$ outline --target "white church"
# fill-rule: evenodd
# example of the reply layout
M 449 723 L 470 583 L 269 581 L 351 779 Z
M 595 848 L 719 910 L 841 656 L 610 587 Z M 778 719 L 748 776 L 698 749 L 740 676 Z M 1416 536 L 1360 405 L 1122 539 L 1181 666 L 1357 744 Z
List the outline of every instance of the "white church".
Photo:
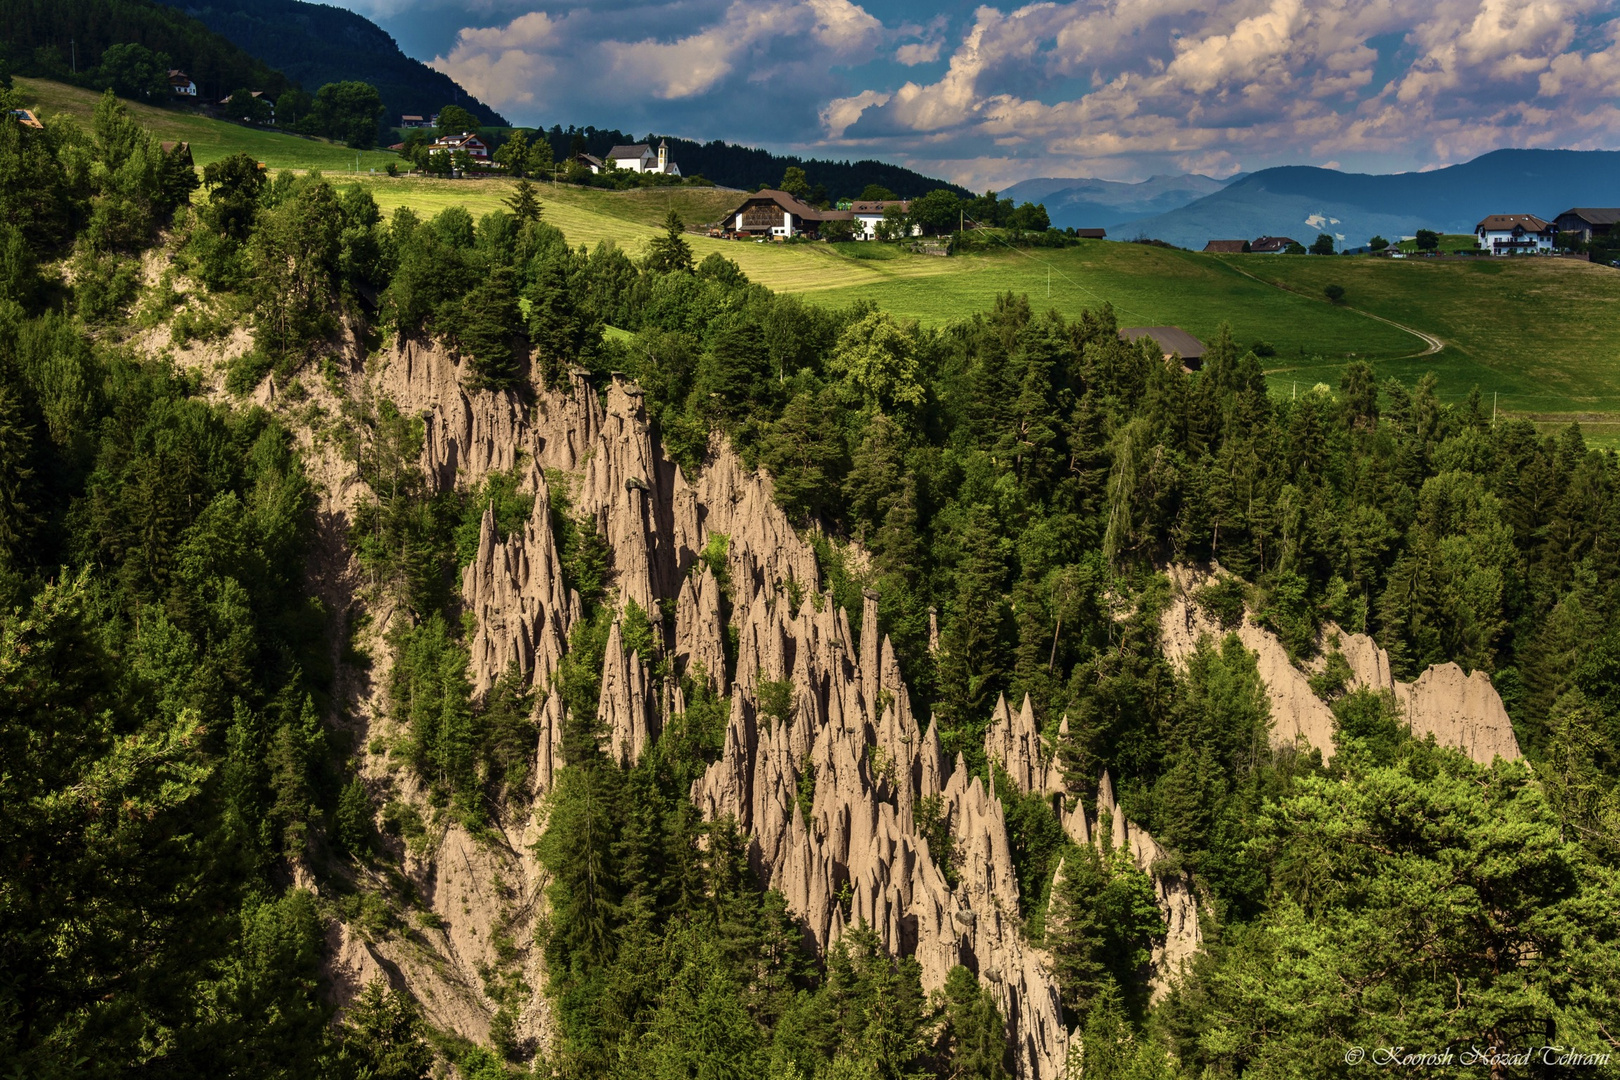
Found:
M 638 173 L 655 173 L 673 176 L 681 176 L 680 169 L 670 158 L 666 141 L 661 141 L 655 151 L 645 144 L 615 146 L 608 153 L 605 160 L 615 168 Z

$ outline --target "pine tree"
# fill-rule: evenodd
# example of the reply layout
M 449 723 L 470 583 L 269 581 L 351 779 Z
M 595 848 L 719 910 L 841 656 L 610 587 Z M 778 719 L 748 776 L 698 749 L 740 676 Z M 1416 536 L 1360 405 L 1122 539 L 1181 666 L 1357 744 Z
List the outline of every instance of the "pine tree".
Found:
M 419 1009 L 408 993 L 389 989 L 381 979 L 367 984 L 342 1015 L 343 1059 L 359 1073 L 375 1080 L 427 1080 L 433 1061 L 433 1053 L 423 1036 L 424 1026 Z
M 519 179 L 515 185 L 512 192 L 503 202 L 517 219 L 523 222 L 539 222 L 542 217 L 542 205 L 538 197 L 535 185 L 527 179 Z M 514 139 L 520 137 L 521 133 L 514 135 Z
M 1009 1044 L 1003 1022 L 992 996 L 965 967 L 958 965 L 950 970 L 943 988 L 937 993 L 941 1001 L 944 1023 L 940 1036 L 945 1050 L 939 1073 L 962 1080 L 1011 1080 L 1013 1073 Z
M 654 239 L 650 244 L 647 260 L 648 269 L 660 273 L 693 272 L 693 258 L 690 246 L 683 237 L 684 223 L 676 211 L 671 209 L 666 216 L 663 235 Z

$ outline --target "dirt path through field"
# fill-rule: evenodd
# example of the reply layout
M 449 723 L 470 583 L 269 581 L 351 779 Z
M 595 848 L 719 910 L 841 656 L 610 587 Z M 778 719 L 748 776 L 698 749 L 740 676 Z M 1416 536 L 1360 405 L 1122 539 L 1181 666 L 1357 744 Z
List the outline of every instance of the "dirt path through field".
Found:
M 1441 351 L 1446 343 L 1439 337 L 1380 315 L 1346 305 L 1347 309 L 1366 317 L 1385 324 L 1417 337 L 1425 343 L 1425 349 L 1405 356 L 1390 358 L 1396 360 L 1404 360 L 1433 355 Z M 1222 259 L 1221 263 L 1240 275 L 1262 284 L 1301 296 L 1309 295 L 1273 281 L 1269 281 Z

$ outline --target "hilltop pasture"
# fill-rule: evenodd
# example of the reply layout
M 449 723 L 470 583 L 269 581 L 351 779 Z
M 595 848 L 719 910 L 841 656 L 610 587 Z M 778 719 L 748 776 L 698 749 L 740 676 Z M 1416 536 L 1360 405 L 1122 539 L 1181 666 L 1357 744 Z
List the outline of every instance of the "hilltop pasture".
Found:
M 1321 382 L 1335 387 L 1348 358 L 1371 360 L 1379 374 L 1411 382 L 1433 371 L 1445 400 L 1462 400 L 1476 387 L 1505 414 L 1528 415 L 1550 426 L 1578 419 L 1589 436 L 1608 444 L 1620 435 L 1620 270 L 1567 259 L 1388 259 L 1364 257 L 1213 255 L 1131 243 L 1087 241 L 1065 249 L 1014 249 L 939 259 L 872 244 L 761 244 L 688 236 L 698 259 L 714 251 L 734 260 L 753 281 L 820 303 L 842 305 L 864 300 L 927 325 L 940 325 L 988 308 L 1000 292 L 1026 293 L 1035 307 L 1071 316 L 1109 301 L 1122 325 L 1177 325 L 1206 340 L 1227 322 L 1240 343 L 1270 345 L 1265 362 L 1278 393 L 1301 391 Z M 616 243 L 632 255 L 640 254 L 672 208 L 692 226 L 717 219 L 741 194 L 717 189 L 681 188 L 615 192 L 540 184 L 545 216 L 577 244 Z M 458 202 L 477 215 L 499 208 L 510 187 L 506 180 L 453 181 L 376 177 L 365 180 L 385 212 L 403 204 L 429 215 Z M 1342 303 L 1329 303 L 1323 290 L 1331 283 L 1346 288 Z M 1431 353 L 1423 334 L 1441 340 L 1442 349 Z
M 271 169 L 320 170 L 334 175 L 381 172 L 389 162 L 399 163 L 399 156 L 389 151 L 357 152 L 337 143 L 212 119 L 189 111 L 160 108 L 130 101 L 123 102 L 131 117 L 152 132 L 159 140 L 189 142 L 194 160 L 199 166 L 245 151 Z M 70 116 L 87 127 L 91 125 L 101 93 L 49 80 L 18 77 L 13 82 L 43 120 L 58 115 Z
M 1071 315 L 1111 302 L 1121 325 L 1177 325 L 1207 340 L 1224 321 L 1243 345 L 1266 344 L 1272 385 L 1283 394 L 1324 382 L 1333 387 L 1350 357 L 1369 359 L 1380 374 L 1410 381 L 1434 371 L 1444 399 L 1461 400 L 1475 387 L 1502 411 L 1556 424 L 1579 418 L 1588 434 L 1607 444 L 1620 436 L 1620 270 L 1563 259 L 1383 259 L 1362 257 L 1224 256 L 1127 243 L 1088 241 L 1065 249 L 1011 249 L 939 259 L 872 244 L 775 244 L 717 240 L 693 233 L 688 237 L 698 258 L 719 251 L 759 284 L 832 306 L 867 301 L 927 325 L 940 325 L 988 308 L 1000 293 L 1027 294 L 1035 308 Z M 188 140 L 199 166 L 244 151 L 273 169 L 321 170 L 337 181 L 366 184 L 385 214 L 402 205 L 428 217 L 451 205 L 463 205 L 476 217 L 502 207 L 513 182 L 497 177 L 458 181 L 382 174 L 398 156 L 386 151 L 357 153 L 337 144 L 213 120 L 190 113 L 126 102 L 133 116 L 165 140 Z M 694 187 L 654 188 L 620 192 L 539 183 L 544 215 L 578 246 L 610 242 L 638 257 L 673 209 L 693 228 L 718 219 L 742 198 L 736 190 Z M 17 78 L 16 84 L 46 118 L 63 113 L 89 124 L 100 95 L 47 80 Z M 1331 283 L 1346 288 L 1342 304 L 1329 304 L 1322 290 Z M 1425 334 L 1444 343 L 1431 353 Z

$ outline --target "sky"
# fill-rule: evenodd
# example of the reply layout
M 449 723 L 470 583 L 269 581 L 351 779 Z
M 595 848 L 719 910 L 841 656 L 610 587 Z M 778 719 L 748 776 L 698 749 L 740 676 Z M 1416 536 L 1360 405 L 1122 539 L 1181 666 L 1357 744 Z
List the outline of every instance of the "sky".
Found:
M 1370 173 L 1436 168 L 1503 147 L 1620 148 L 1620 0 L 1080 0 L 1005 6 L 936 0 L 336 0 L 380 23 L 412 55 L 428 61 L 518 124 L 581 125 L 735 142 L 829 158 L 880 158 L 980 189 L 1040 176 L 1080 176 L 1132 181 L 1187 171 L 1220 177 L 1281 164 L 1309 164 Z

